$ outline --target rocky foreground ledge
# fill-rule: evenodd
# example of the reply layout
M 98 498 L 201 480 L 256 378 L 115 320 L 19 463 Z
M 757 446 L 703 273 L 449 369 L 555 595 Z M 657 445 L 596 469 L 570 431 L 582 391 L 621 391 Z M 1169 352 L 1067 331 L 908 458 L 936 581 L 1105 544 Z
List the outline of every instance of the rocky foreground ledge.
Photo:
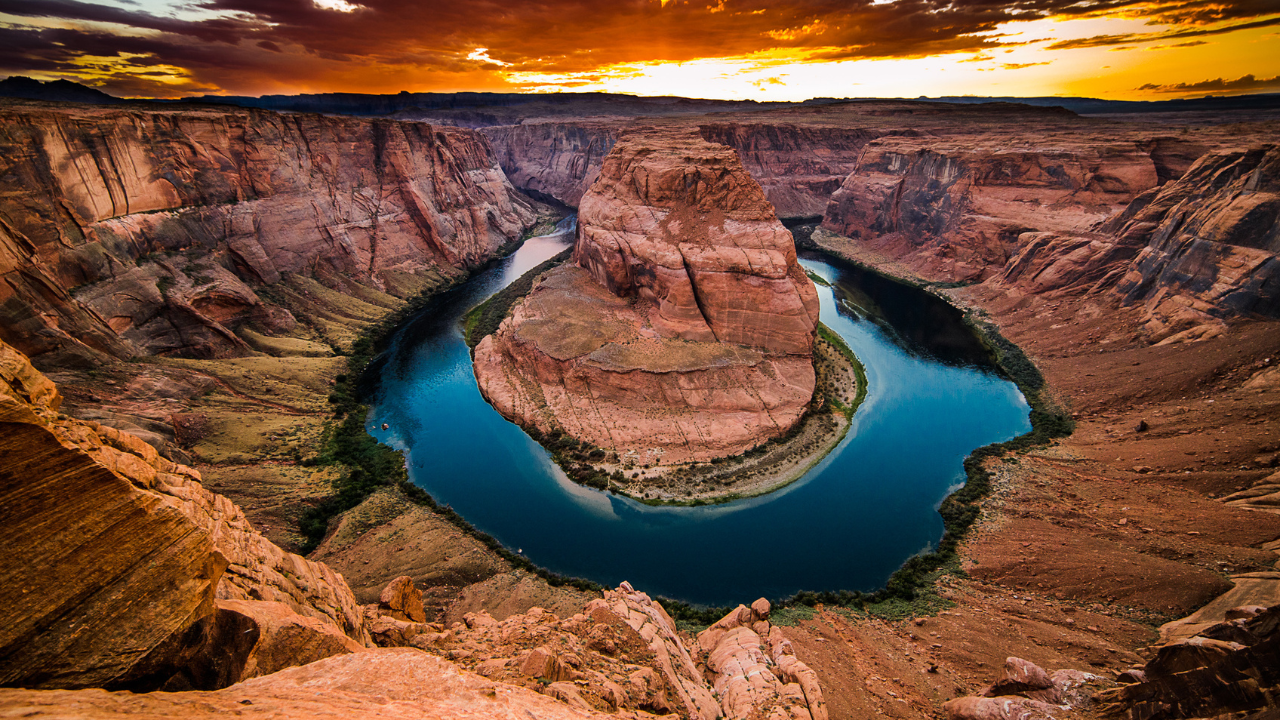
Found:
M 732 149 L 706 142 L 690 130 L 645 128 L 623 135 L 605 161 L 599 178 L 582 200 L 573 264 L 547 272 L 494 335 L 482 340 L 475 350 L 475 371 L 482 392 L 504 415 L 544 435 L 565 434 L 639 466 L 677 464 L 739 454 L 787 432 L 802 418 L 814 392 L 813 346 L 818 317 L 817 292 L 796 261 L 794 241 Z
M 6 530 L 0 567 L 0 686 L 0 714 L 28 717 L 200 717 L 231 712 L 249 717 L 524 718 L 651 717 L 653 713 L 703 720 L 722 717 L 826 720 L 825 703 L 815 673 L 796 657 L 789 640 L 769 622 L 769 602 L 739 608 L 693 640 L 681 632 L 660 605 L 625 583 L 563 619 L 538 607 L 497 621 L 486 612 L 470 613 L 450 627 L 429 621 L 422 593 L 409 576 L 392 580 L 375 603 L 359 605 L 344 578 L 326 565 L 284 551 L 254 530 L 238 506 L 203 488 L 197 471 L 165 459 L 136 436 L 59 414 L 60 392 L 22 354 L 0 341 L 0 519 Z

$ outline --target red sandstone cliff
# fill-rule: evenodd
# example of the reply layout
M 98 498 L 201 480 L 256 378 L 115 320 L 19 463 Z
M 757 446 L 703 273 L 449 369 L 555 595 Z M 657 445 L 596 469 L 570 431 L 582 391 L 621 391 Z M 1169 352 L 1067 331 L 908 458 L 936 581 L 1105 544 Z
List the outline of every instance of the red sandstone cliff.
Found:
M 7 618 L 0 628 L 0 684 L 34 687 L 210 688 L 331 655 L 359 650 L 370 643 L 362 612 L 342 577 L 326 566 L 283 551 L 255 531 L 235 504 L 202 488 L 198 472 L 160 457 L 151 446 L 125 432 L 60 416 L 58 389 L 13 348 L 0 341 L 0 520 L 6 528 L 0 576 L 0 600 Z
M 1142 194 L 1123 210 L 1087 233 L 1051 232 L 1022 234 L 1016 250 L 1001 274 L 990 281 L 994 286 L 1042 295 L 1106 293 L 1127 305 L 1141 305 L 1149 339 L 1193 338 L 1220 331 L 1223 321 L 1237 317 L 1280 315 L 1280 151 L 1274 146 L 1260 146 L 1245 150 L 1222 150 L 1205 155 L 1179 179 Z
M 639 454 L 637 462 L 676 463 L 738 453 L 784 432 L 801 419 L 816 383 L 810 354 L 818 315 L 816 291 L 796 261 L 793 240 L 774 215 L 758 184 L 745 172 L 732 149 L 703 141 L 692 130 L 635 130 L 618 141 L 581 205 L 574 266 L 546 273 L 496 332 L 476 346 L 475 369 L 482 392 L 502 413 L 544 433 L 559 431 L 620 454 Z
M 911 264 L 926 275 L 958 279 L 984 279 L 1008 261 L 1020 233 L 1034 231 L 1078 232 L 1087 230 L 1121 209 L 1137 195 L 1157 185 L 1161 177 L 1149 153 L 1137 143 L 1072 140 L 1055 146 L 1024 138 L 1021 145 L 1010 146 L 1009 137 L 979 137 L 963 141 L 913 138 L 884 138 L 868 144 L 857 167 L 832 196 L 821 225 L 826 229 L 885 249 L 897 256 L 911 255 Z
M 229 355 L 248 349 L 234 331 L 248 321 L 264 333 L 292 328 L 296 319 L 256 292 L 290 274 L 337 276 L 403 297 L 437 280 L 485 262 L 533 221 L 531 205 L 508 184 L 485 138 L 471 131 L 412 123 L 272 113 L 238 109 L 110 109 L 7 102 L 0 106 L 0 276 L 0 337 L 27 353 L 53 360 L 142 354 Z

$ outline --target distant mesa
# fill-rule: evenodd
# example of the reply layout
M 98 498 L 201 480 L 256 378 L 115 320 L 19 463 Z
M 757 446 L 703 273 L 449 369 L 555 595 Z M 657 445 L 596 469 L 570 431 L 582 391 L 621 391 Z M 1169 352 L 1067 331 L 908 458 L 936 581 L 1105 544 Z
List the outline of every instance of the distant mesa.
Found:
M 622 135 L 603 163 L 598 180 L 582 199 L 573 263 L 545 273 L 494 334 L 481 341 L 475 351 L 475 371 L 483 394 L 506 416 L 543 435 L 565 435 L 644 465 L 700 461 L 740 453 L 788 431 L 802 418 L 815 390 L 814 337 L 819 311 L 816 289 L 798 264 L 792 236 L 777 219 L 759 184 L 746 172 L 733 149 L 704 141 L 695 129 L 637 128 Z
M 12 76 L 0 82 L 0 97 L 57 102 L 71 102 L 87 104 L 114 104 L 123 103 L 128 101 L 81 84 L 65 80 L 42 82 L 25 76 Z

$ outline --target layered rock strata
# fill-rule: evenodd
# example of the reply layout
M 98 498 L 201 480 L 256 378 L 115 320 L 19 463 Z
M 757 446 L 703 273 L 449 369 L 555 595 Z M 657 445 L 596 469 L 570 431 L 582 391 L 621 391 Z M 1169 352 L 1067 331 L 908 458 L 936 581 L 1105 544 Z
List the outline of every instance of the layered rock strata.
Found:
M 812 348 L 818 313 L 816 291 L 796 261 L 794 243 L 731 149 L 707 143 L 689 130 L 636 130 L 619 140 L 581 206 L 573 264 L 546 273 L 494 334 L 484 339 L 475 350 L 475 371 L 482 392 L 504 415 L 546 434 L 563 431 L 583 441 L 647 463 L 677 463 L 738 453 L 786 431 L 800 419 L 814 391 Z
M 1274 710 L 1276 694 L 1280 686 L 1280 607 L 1245 606 L 1229 611 L 1227 620 L 1204 629 L 1196 636 L 1171 642 L 1158 647 L 1153 658 L 1142 667 L 1128 671 L 1122 678 L 1129 685 L 1099 694 L 1106 715 L 1154 720 L 1226 716 L 1230 714 Z
M 1017 250 L 1001 274 L 991 282 L 996 286 L 1039 295 L 1114 293 L 1123 304 L 1141 306 L 1147 332 L 1152 340 L 1196 338 L 1219 332 L 1226 318 L 1255 316 L 1278 317 L 1280 311 L 1280 150 L 1273 146 L 1260 146 L 1248 149 L 1212 152 L 1199 159 L 1181 178 L 1145 192 L 1090 233 L 1026 233 L 1019 237 Z
M 1135 142 L 1075 143 L 1056 148 L 1028 142 L 1022 147 L 1008 147 L 1008 140 L 926 141 L 916 138 L 879 138 L 866 146 L 856 168 L 832 196 L 821 225 L 829 231 L 912 256 L 912 262 L 926 274 L 958 280 L 985 279 L 1006 263 L 1021 232 L 1085 231 L 1121 209 L 1136 196 L 1160 183 L 1161 175 L 1149 152 Z
M 336 287 L 355 283 L 402 298 L 485 262 L 533 221 L 532 205 L 509 185 L 486 140 L 473 131 L 411 123 L 207 108 L 138 109 L 59 107 L 9 101 L 0 108 L 0 337 L 30 355 L 54 362 L 163 354 L 214 357 L 243 354 L 250 348 L 238 332 L 246 325 L 259 334 L 289 333 L 300 321 L 259 291 L 292 275 L 316 276 Z
M 151 446 L 125 432 L 60 416 L 58 390 L 15 349 L 0 342 L 0 517 L 6 529 L 0 578 L 0 599 L 7 611 L 0 635 L 0 683 L 36 687 L 127 687 L 144 689 L 168 685 L 179 689 L 207 681 L 215 686 L 339 652 L 351 652 L 369 644 L 363 614 L 343 579 L 326 566 L 283 551 L 254 531 L 236 505 L 202 488 L 196 471 L 161 458 Z M 183 668 L 204 667 L 192 675 Z M 281 653 L 292 659 L 281 666 Z

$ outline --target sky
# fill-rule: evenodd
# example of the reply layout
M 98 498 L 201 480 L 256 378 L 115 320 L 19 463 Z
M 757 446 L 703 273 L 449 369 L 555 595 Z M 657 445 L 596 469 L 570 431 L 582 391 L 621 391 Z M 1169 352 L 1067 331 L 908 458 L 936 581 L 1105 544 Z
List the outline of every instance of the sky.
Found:
M 599 91 L 709 98 L 796 101 L 813 97 L 1074 96 L 1145 100 L 1280 91 L 1280 0 L 451 0 L 100 0 L 0 0 L 0 76 L 21 75 L 43 80 L 68 79 L 120 96 L 169 98 L 209 94 L 261 95 L 330 92 L 530 92 Z

